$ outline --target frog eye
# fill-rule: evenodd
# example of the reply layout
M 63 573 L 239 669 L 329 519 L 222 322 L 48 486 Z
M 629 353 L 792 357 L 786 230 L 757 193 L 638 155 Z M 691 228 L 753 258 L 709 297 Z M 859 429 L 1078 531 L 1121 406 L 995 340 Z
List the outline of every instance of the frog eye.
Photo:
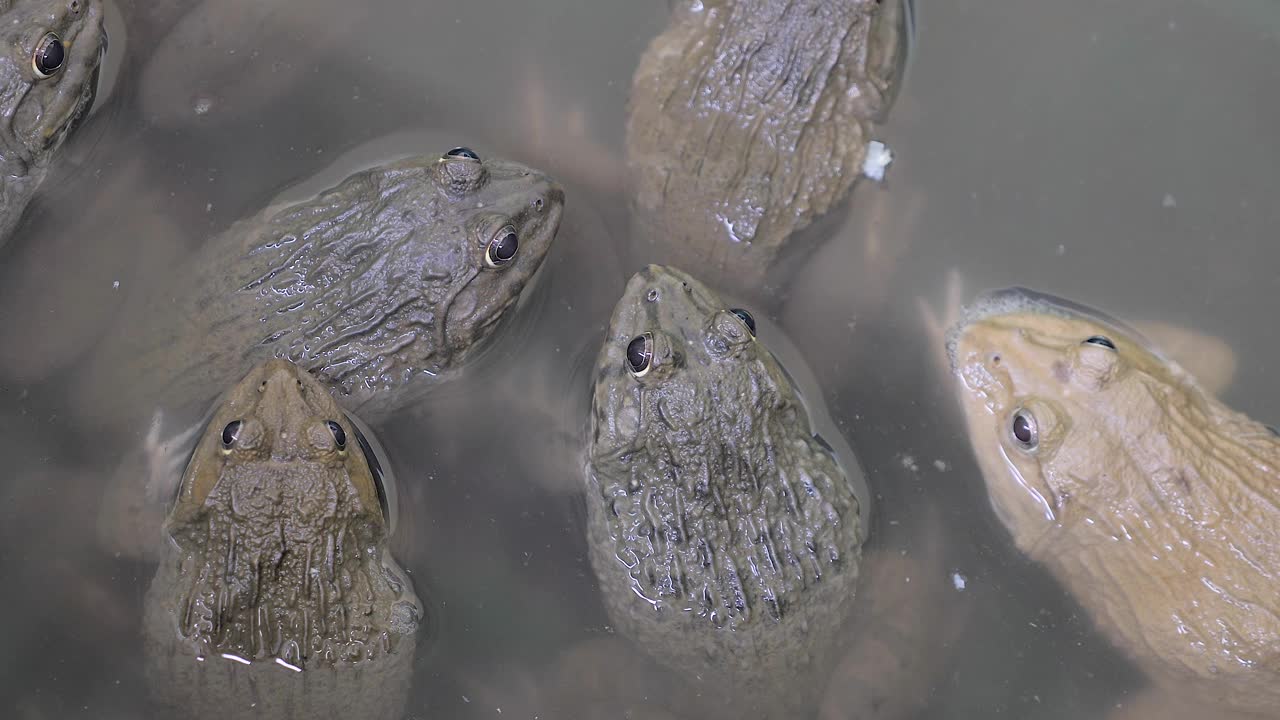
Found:
M 1012 414 L 1010 428 L 1012 437 L 1023 450 L 1030 451 L 1035 449 L 1038 444 L 1038 426 L 1034 415 L 1025 408 L 1020 408 Z
M 469 148 L 461 146 L 451 149 L 442 156 L 446 159 L 453 158 L 461 158 L 479 162 L 481 160 L 478 154 Z
M 1114 343 L 1107 337 L 1099 335 L 1095 335 L 1084 340 L 1082 344 L 1090 344 L 1106 348 L 1114 351 L 1117 349 Z
M 486 250 L 485 260 L 487 265 L 495 268 L 507 264 L 516 256 L 519 246 L 518 238 L 514 227 L 509 225 L 499 230 L 490 242 Z
M 651 333 L 646 333 L 632 339 L 626 348 L 626 362 L 629 370 L 634 377 L 639 378 L 647 374 L 651 368 L 653 353 L 653 337 Z
M 334 421 L 327 421 L 327 426 L 332 435 L 338 450 L 344 450 L 346 446 L 347 440 L 346 432 L 341 425 Z
M 32 60 L 32 67 L 37 77 L 41 79 L 50 77 L 57 73 L 62 67 L 65 59 L 65 47 L 60 39 L 56 34 L 49 32 L 44 35 L 37 44 Z
M 738 308 L 730 309 L 730 312 L 742 320 L 749 330 L 752 337 L 756 337 L 756 324 L 752 315 L 744 309 Z
M 227 424 L 224 428 L 221 435 L 221 439 L 223 447 L 229 450 L 235 443 L 240 433 L 242 425 L 242 421 L 238 420 L 234 420 Z

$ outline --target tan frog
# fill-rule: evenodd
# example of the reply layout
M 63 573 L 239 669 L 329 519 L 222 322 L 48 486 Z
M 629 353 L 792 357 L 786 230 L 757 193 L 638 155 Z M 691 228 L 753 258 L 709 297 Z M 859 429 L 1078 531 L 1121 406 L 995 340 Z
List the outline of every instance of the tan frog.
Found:
M 792 235 L 841 202 L 862 172 L 869 150 L 871 124 L 882 119 L 894 97 L 910 37 L 911 4 L 905 0 L 852 0 L 848 2 L 757 0 L 691 0 L 676 4 L 667 30 L 653 40 L 639 62 L 632 84 L 625 148 L 641 236 L 675 247 L 677 263 L 708 270 L 763 276 Z
M 228 395 L 212 417 L 190 460 L 165 525 L 166 554 L 145 597 L 145 651 L 147 676 L 158 704 L 185 717 L 212 718 L 394 718 L 402 713 L 423 608 L 409 580 L 389 552 L 390 510 L 379 467 L 367 440 L 318 381 L 289 361 L 273 359 L 253 369 Z
M 1164 692 L 1184 698 L 1176 704 L 1196 717 L 1222 717 L 1223 710 L 1267 714 L 1280 708 L 1280 593 L 1280 439 L 1274 430 L 1226 407 L 1199 381 L 1132 328 L 1087 307 L 1021 288 L 990 293 L 970 307 L 949 334 L 948 347 L 973 448 L 984 475 L 993 506 L 1022 552 L 1043 563 L 1086 608 L 1099 628 L 1142 667 Z

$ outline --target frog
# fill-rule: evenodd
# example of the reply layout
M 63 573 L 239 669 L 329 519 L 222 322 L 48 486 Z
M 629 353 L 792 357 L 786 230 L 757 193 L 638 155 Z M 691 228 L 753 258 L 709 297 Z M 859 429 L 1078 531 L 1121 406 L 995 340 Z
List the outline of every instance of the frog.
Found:
M 124 437 L 118 444 L 133 448 L 104 494 L 101 535 L 106 545 L 124 554 L 146 556 L 175 464 L 181 464 L 213 396 L 252 365 L 272 357 L 284 357 L 307 369 L 351 410 L 373 426 L 421 399 L 432 387 L 457 377 L 499 331 L 549 252 L 562 214 L 565 193 L 555 181 L 528 167 L 458 147 L 438 156 L 412 156 L 360 171 L 309 199 L 271 204 L 206 242 L 151 292 L 143 293 L 121 313 L 121 323 L 104 337 L 81 372 L 73 392 L 84 425 L 96 432 L 119 426 Z
M 102 0 L 5 0 L 0 3 L 0 25 L 3 29 L 3 46 L 9 49 L 0 63 L 0 84 L 3 88 L 0 116 L 4 118 L 5 131 L 0 134 L 0 167 L 3 171 L 3 182 L 0 186 L 0 248 L 11 239 L 26 209 L 38 191 L 61 147 L 93 105 L 99 70 L 107 44 Z
M 1272 717 L 1280 703 L 1278 685 L 1280 634 L 1273 581 L 1280 570 L 1278 496 L 1280 485 L 1280 438 L 1274 428 L 1228 407 L 1190 372 L 1132 326 L 1090 306 L 1022 287 L 985 293 L 964 310 L 947 334 L 946 343 L 967 432 L 994 510 L 1021 552 L 1044 566 L 1087 611 L 1097 629 L 1149 676 L 1152 693 L 1173 697 L 1188 717 Z
M 1236 352 L 1226 340 L 1198 329 L 1155 319 L 1147 318 L 1127 321 L 1164 356 L 1169 357 L 1194 376 L 1201 386 L 1214 395 L 1219 395 L 1232 385 L 1239 363 Z M 925 335 L 935 349 L 934 365 L 939 377 L 949 380 L 952 375 L 951 360 L 947 352 L 946 335 L 959 321 L 963 313 L 966 281 L 959 269 L 954 267 L 947 270 L 943 284 L 943 298 L 939 304 L 930 303 L 925 297 L 916 297 L 916 305 Z
M 402 717 L 423 608 L 410 579 L 388 550 L 391 520 L 380 464 L 363 433 L 317 378 L 289 360 L 270 359 L 253 368 L 228 392 L 212 414 L 185 469 L 163 526 L 163 558 L 145 595 L 143 612 L 145 672 L 157 705 L 189 718 Z
M 632 81 L 625 137 L 626 167 L 631 186 L 635 235 L 670 248 L 674 262 L 751 284 L 760 282 L 793 244 L 792 237 L 838 205 L 865 171 L 877 178 L 892 155 L 872 136 L 873 125 L 884 121 L 900 84 L 912 31 L 912 6 L 908 0 L 850 0 L 834 3 L 811 0 L 684 0 L 674 5 L 667 29 L 652 40 L 639 62 Z
M 833 665 L 835 630 L 844 623 L 854 599 L 865 537 L 860 500 L 848 473 L 823 439 L 812 431 L 808 413 L 793 381 L 757 334 L 754 317 L 745 309 L 728 307 L 713 290 L 675 267 L 650 265 L 630 278 L 615 308 L 595 368 L 585 477 L 589 555 L 610 621 L 625 636 L 680 675 L 699 678 L 746 714 L 793 711 L 774 703 L 810 703 Z

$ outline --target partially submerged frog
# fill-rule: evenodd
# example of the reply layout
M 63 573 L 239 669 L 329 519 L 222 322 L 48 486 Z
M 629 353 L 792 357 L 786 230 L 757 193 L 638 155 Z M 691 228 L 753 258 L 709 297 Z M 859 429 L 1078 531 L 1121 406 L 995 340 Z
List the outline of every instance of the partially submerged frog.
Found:
M 1093 309 L 1021 288 L 991 293 L 970 307 L 949 335 L 948 347 L 973 448 L 984 475 L 993 506 L 1022 552 L 1043 563 L 1089 611 L 1096 625 L 1148 673 L 1162 691 L 1182 696 L 1198 717 L 1220 717 L 1225 708 L 1254 713 L 1274 712 L 1280 705 L 1280 601 L 1276 592 L 1280 565 L 1280 443 L 1275 430 L 1228 408 L 1177 363 L 1168 359 L 1137 331 Z
M 650 266 L 632 277 L 617 305 L 597 361 L 590 435 L 587 502 L 590 555 L 611 620 L 651 655 L 687 677 L 699 676 L 747 712 L 783 711 L 770 703 L 811 704 L 834 663 L 831 641 L 853 602 L 863 541 L 859 502 L 850 480 L 826 444 L 811 431 L 809 417 L 791 379 L 756 334 L 754 318 L 745 310 L 731 309 L 703 284 L 673 267 Z
M 423 608 L 408 578 L 388 551 L 390 516 L 378 460 L 369 454 L 370 444 L 322 385 L 300 367 L 284 360 L 269 360 L 248 373 L 216 409 L 192 456 L 164 526 L 165 556 L 145 597 L 146 671 L 158 703 L 184 717 L 217 718 L 399 718 L 404 704 Z
M 674 9 L 669 28 L 650 43 L 633 77 L 626 137 L 627 166 L 635 191 L 634 205 L 641 234 L 675 246 L 675 262 L 719 272 L 760 278 L 794 234 L 837 205 L 862 173 L 868 156 L 871 123 L 881 121 L 893 98 L 910 34 L 909 0 L 850 0 L 832 3 L 819 0 L 684 0 Z
M 0 134 L 0 170 L 4 174 L 0 192 L 0 247 L 9 239 L 45 176 L 55 154 L 93 103 L 99 68 L 106 43 L 101 0 L 0 0 L 0 43 L 7 50 L 0 59 L 0 116 L 4 130 Z
M 440 156 L 408 158 L 358 173 L 311 200 L 267 208 L 209 241 L 132 311 L 123 313 L 120 327 L 104 339 L 75 394 L 90 422 L 122 427 L 136 438 L 148 437 L 150 472 L 140 460 L 129 461 L 118 477 L 129 488 L 107 494 L 104 538 L 112 548 L 145 554 L 149 529 L 140 538 L 134 528 L 156 527 L 156 499 L 168 496 L 169 469 L 215 394 L 254 364 L 272 357 L 288 358 L 306 369 L 371 423 L 419 399 L 429 386 L 454 374 L 486 344 L 546 257 L 562 216 L 563 192 L 555 182 L 526 166 L 495 159 L 481 160 L 475 152 L 459 147 Z

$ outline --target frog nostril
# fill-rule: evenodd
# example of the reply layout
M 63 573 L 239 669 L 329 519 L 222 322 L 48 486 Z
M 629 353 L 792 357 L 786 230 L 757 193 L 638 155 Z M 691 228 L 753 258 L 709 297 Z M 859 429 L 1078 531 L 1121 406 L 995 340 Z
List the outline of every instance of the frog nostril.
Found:
M 543 209 L 544 205 L 544 200 L 541 198 L 537 198 L 533 204 L 534 209 L 539 212 Z

